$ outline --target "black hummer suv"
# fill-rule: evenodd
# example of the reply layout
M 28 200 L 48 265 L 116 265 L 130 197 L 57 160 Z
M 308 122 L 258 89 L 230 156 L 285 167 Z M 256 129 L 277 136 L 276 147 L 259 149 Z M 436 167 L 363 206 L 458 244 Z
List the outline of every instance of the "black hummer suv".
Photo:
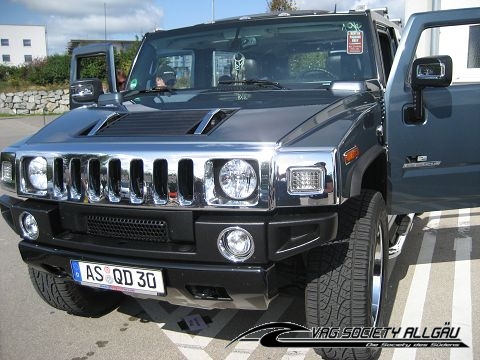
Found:
M 71 110 L 33 135 L 1 151 L 1 182 L 7 193 L 0 198 L 0 208 L 5 221 L 22 237 L 19 247 L 37 292 L 49 305 L 79 316 L 99 316 L 117 307 L 123 294 L 161 299 L 180 305 L 210 308 L 266 309 L 284 286 L 294 283 L 305 288 L 305 309 L 307 326 L 383 326 L 388 259 L 400 252 L 415 212 L 479 205 L 480 169 L 477 152 L 467 151 L 480 132 L 480 123 L 466 120 L 479 114 L 478 84 L 452 85 L 452 58 L 447 56 L 415 57 L 421 30 L 436 26 L 480 23 L 479 8 L 417 14 L 412 16 L 399 43 L 399 27 L 375 11 L 341 13 L 299 12 L 244 17 L 145 35 L 126 82 L 126 90 L 116 91 L 113 48 L 97 45 L 76 50 L 72 62 Z M 104 53 L 109 65 L 108 88 L 105 94 L 99 79 L 79 79 L 82 58 Z M 317 349 L 326 358 L 371 358 L 377 349 Z

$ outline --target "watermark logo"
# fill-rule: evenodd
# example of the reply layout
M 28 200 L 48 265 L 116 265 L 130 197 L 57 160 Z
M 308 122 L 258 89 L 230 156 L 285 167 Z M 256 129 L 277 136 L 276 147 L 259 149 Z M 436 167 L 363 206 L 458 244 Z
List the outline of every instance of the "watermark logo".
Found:
M 451 327 L 448 321 L 444 326 L 431 328 L 409 327 L 316 327 L 310 328 L 290 322 L 272 322 L 257 326 L 239 335 L 230 342 L 227 347 L 237 341 L 259 341 L 262 346 L 279 348 L 292 347 L 346 348 L 469 348 L 459 337 L 461 327 Z

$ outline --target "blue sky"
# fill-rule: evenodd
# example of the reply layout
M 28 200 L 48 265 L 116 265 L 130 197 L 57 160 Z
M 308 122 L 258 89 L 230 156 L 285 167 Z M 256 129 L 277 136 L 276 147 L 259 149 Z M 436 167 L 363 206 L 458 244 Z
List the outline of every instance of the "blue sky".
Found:
M 146 32 L 158 29 L 169 29 L 212 21 L 212 1 L 214 5 L 214 15 L 216 19 L 266 12 L 267 8 L 267 0 L 244 0 L 238 1 L 224 0 L 68 0 L 0 0 L 0 24 L 31 25 L 45 25 L 47 29 L 47 51 L 49 55 L 56 53 L 64 53 L 69 39 L 103 39 L 105 35 L 105 20 L 106 18 L 107 38 L 114 39 L 133 40 L 136 36 L 140 37 Z M 392 17 L 396 18 L 403 17 L 403 1 L 395 0 L 362 0 L 296 0 L 296 6 L 300 9 L 319 9 L 332 10 L 336 2 L 338 11 L 352 9 L 358 3 L 369 5 L 373 8 L 388 5 Z

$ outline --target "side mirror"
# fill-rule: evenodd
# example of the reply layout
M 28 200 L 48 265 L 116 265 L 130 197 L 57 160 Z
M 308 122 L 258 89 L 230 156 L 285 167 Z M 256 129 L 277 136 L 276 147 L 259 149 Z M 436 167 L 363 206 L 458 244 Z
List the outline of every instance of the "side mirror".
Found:
M 442 56 L 434 56 L 418 58 L 413 63 L 411 75 L 411 83 L 413 95 L 413 101 L 414 105 L 413 114 L 413 119 L 410 119 L 411 122 L 419 122 L 423 121 L 424 115 L 423 111 L 422 90 L 426 87 L 448 87 L 451 83 L 452 80 L 453 64 L 451 57 L 447 55 Z
M 433 56 L 431 57 L 425 57 L 417 59 L 413 62 L 411 79 L 413 89 L 428 87 L 446 87 L 450 85 L 452 80 L 452 72 L 453 68 L 451 56 Z
M 71 83 L 70 88 L 70 107 L 71 109 L 96 102 L 101 94 L 103 94 L 102 82 L 96 78 L 89 78 L 75 81 Z

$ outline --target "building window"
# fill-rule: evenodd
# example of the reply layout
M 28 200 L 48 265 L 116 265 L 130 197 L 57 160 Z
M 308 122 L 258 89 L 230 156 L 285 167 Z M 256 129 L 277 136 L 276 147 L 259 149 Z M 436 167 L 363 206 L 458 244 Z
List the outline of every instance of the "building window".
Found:
M 8 63 L 12 60 L 10 60 L 10 55 L 6 54 L 5 54 L 3 55 L 2 56 L 2 60 L 4 63 Z
M 31 45 L 31 39 L 23 39 L 23 46 L 26 47 L 30 47 Z
M 2 37 L 1 42 L 1 46 L 9 46 L 9 39 L 3 39 Z
M 480 25 L 474 25 L 469 27 L 469 32 L 468 55 L 467 68 L 480 68 Z
M 26 55 L 25 54 L 24 59 L 26 63 L 31 63 L 33 59 L 32 60 L 32 55 Z

